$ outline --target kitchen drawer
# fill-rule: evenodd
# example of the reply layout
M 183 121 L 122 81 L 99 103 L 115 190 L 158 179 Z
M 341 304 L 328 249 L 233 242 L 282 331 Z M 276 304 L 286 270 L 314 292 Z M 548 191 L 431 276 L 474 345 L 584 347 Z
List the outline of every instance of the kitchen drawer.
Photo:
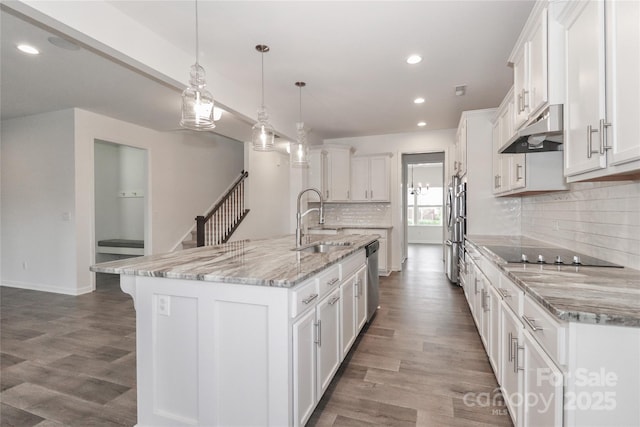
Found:
M 365 251 L 361 250 L 345 259 L 340 264 L 340 279 L 345 280 L 353 274 L 359 269 L 366 263 L 366 258 Z
M 566 364 L 566 325 L 557 320 L 529 296 L 525 296 L 524 301 L 522 318 L 525 328 L 555 362 L 560 365 Z
M 314 306 L 319 299 L 318 282 L 317 278 L 313 278 L 294 287 L 291 291 L 291 314 L 293 319 L 310 307 Z
M 522 316 L 523 310 L 524 292 L 513 282 L 503 274 L 500 274 L 499 284 L 496 289 L 503 299 L 506 304 L 511 308 L 518 317 Z
M 500 281 L 500 277 L 502 274 L 498 268 L 498 267 L 485 257 L 483 256 L 478 264 L 481 270 L 489 280 L 492 285 L 498 285 Z
M 319 295 L 320 299 L 335 289 L 340 286 L 341 281 L 340 272 L 340 266 L 336 264 L 318 275 L 318 281 L 319 289 L 318 287 Z

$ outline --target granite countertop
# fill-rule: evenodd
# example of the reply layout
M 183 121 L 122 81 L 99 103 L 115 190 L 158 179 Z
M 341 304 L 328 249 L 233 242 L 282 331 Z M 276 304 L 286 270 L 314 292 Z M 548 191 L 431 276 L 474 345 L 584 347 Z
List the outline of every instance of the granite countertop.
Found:
M 640 327 L 640 271 L 631 268 L 587 267 L 508 263 L 485 247 L 490 245 L 559 248 L 553 245 L 525 237 L 491 236 L 467 236 L 467 240 L 500 269 L 528 295 L 559 319 L 566 321 L 623 326 Z
M 309 227 L 309 230 L 332 230 L 355 229 L 384 229 L 389 230 L 394 227 L 390 225 L 365 225 L 361 224 L 353 225 L 330 225 L 324 224 L 326 225 Z
M 289 235 L 276 238 L 233 242 L 221 245 L 196 248 L 161 254 L 126 259 L 97 264 L 90 267 L 90 271 L 117 274 L 230 283 L 279 287 L 292 287 L 333 264 L 363 248 L 368 244 L 378 239 L 377 236 L 356 235 L 310 236 L 310 243 L 326 242 L 340 245 L 325 253 L 312 253 L 292 250 L 295 246 L 295 235 Z

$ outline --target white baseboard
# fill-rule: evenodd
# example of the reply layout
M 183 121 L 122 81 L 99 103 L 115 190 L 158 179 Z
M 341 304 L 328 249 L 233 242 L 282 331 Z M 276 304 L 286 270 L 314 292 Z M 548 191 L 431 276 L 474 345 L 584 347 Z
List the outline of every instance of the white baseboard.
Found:
M 93 292 L 94 289 L 89 285 L 87 285 L 77 289 L 71 289 L 55 286 L 42 284 L 4 280 L 0 285 L 4 287 L 18 288 L 23 289 L 61 294 L 76 296 L 88 293 Z

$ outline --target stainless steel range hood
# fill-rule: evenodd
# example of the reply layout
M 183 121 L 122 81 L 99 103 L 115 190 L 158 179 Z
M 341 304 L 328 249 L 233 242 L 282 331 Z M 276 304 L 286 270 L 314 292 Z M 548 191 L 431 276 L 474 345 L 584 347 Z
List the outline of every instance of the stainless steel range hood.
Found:
M 554 151 L 558 151 L 562 150 L 563 135 L 563 106 L 560 104 L 547 107 L 536 119 L 519 131 L 504 145 L 498 151 L 501 153 L 530 153 Z

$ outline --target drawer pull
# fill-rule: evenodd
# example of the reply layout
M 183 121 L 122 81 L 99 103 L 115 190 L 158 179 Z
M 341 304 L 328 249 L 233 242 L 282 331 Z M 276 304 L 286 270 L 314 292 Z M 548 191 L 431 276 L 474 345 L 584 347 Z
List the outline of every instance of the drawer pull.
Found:
M 507 289 L 502 288 L 498 288 L 497 290 L 503 298 L 510 298 L 513 296 L 511 295 L 510 295 Z
M 334 305 L 340 298 L 340 296 L 337 296 L 333 298 L 328 302 L 329 304 L 330 305 Z
M 317 294 L 313 294 L 308 297 L 302 300 L 302 302 L 306 305 L 313 301 L 315 299 L 320 295 Z
M 535 325 L 535 319 L 532 319 L 526 316 L 522 315 L 522 318 L 527 325 L 534 331 L 542 331 L 543 329 L 542 327 L 538 326 Z
M 339 281 L 339 277 L 338 279 L 337 277 L 332 279 L 327 282 L 327 285 L 331 286 L 338 282 Z
M 316 330 L 316 340 L 314 341 L 320 348 L 321 346 L 321 320 L 318 320 L 316 324 L 315 322 Z

